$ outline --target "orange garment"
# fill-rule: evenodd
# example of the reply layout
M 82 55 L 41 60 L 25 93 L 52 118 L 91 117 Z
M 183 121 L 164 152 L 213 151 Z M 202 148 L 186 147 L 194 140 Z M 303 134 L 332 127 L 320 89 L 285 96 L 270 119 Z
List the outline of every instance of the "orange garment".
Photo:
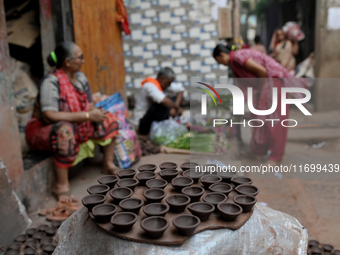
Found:
M 149 82 L 155 85 L 159 90 L 163 92 L 163 90 L 158 80 L 151 77 L 147 77 L 147 78 L 143 80 L 141 86 L 143 87 L 144 84 L 148 82 Z

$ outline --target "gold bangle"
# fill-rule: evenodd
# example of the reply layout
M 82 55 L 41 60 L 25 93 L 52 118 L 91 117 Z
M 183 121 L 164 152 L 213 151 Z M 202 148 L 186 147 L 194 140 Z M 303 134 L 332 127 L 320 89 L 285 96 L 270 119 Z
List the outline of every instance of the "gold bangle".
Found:
M 89 120 L 89 112 L 86 112 L 86 119 Z

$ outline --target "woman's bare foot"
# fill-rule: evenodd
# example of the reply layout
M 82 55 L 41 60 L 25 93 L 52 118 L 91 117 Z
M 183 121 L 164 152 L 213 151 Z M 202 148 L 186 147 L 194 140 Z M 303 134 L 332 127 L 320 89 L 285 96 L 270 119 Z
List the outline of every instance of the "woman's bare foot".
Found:
M 104 163 L 104 164 L 103 168 L 101 172 L 104 174 L 111 175 L 116 175 L 116 174 L 120 169 L 112 162 L 108 163 Z
M 74 196 L 70 190 L 70 187 L 67 185 L 62 185 L 56 184 L 55 186 L 55 190 L 54 188 L 53 193 L 58 201 L 68 203 L 74 203 L 79 201 L 74 197 Z

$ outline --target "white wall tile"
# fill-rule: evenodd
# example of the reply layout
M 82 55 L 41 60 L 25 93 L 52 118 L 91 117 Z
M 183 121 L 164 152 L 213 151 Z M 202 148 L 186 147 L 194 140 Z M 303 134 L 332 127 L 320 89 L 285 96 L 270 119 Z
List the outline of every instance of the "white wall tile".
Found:
M 141 63 L 137 62 L 133 64 L 133 72 L 143 72 L 144 68 L 144 63 Z
M 181 74 L 176 76 L 176 81 L 181 82 L 187 81 L 188 79 L 188 78 L 186 74 Z
M 130 60 L 126 59 L 124 59 L 124 65 L 125 67 L 129 67 L 131 64 Z
M 157 66 L 158 64 L 158 60 L 156 59 L 151 59 L 147 60 L 147 65 L 151 67 Z
M 178 25 L 174 27 L 174 31 L 177 32 L 185 32 L 186 30 L 186 26 L 184 25 Z
M 170 3 L 170 8 L 176 8 L 180 7 L 180 1 L 178 0 L 171 0 Z
M 197 60 L 191 60 L 189 66 L 190 64 L 190 70 L 195 70 L 193 71 L 200 70 L 201 66 L 201 61 Z
M 186 12 L 184 8 L 179 8 L 174 10 L 174 15 L 179 16 L 185 15 Z
M 189 31 L 189 36 L 193 38 L 198 37 L 200 37 L 200 28 L 191 28 Z
M 141 22 L 142 18 L 142 17 L 141 13 L 134 13 L 130 15 L 130 22 L 133 24 L 139 24 Z
M 175 50 L 177 51 L 172 51 L 171 56 L 173 58 L 177 58 L 182 57 L 182 52 L 179 50 Z
M 140 88 L 141 86 L 141 84 L 144 79 L 145 78 L 138 78 L 134 79 L 134 83 L 133 81 L 134 84 L 135 89 L 136 88 Z
M 210 74 L 206 74 L 205 77 L 207 79 L 216 79 L 217 77 L 215 73 L 208 73 Z
M 142 40 L 143 43 L 152 42 L 153 39 L 151 35 L 143 35 Z
M 145 11 L 145 16 L 151 18 L 156 16 L 157 14 L 155 9 L 150 9 Z
M 123 46 L 123 50 L 126 51 L 130 50 L 130 46 L 126 43 L 124 43 Z
M 154 73 L 154 72 L 153 68 L 144 68 L 143 73 L 145 75 L 150 75 Z
M 143 59 L 152 59 L 154 57 L 153 52 L 147 51 L 146 52 L 144 51 L 143 55 Z
M 163 61 L 165 62 L 161 62 L 161 66 L 162 68 L 167 67 L 173 68 L 172 67 L 173 63 L 170 61 Z
M 150 19 L 142 19 L 141 24 L 143 26 L 150 26 L 152 24 L 152 20 Z
M 217 63 L 215 59 L 212 57 L 208 57 L 204 59 L 205 64 L 208 65 L 212 65 Z
M 208 57 L 212 55 L 212 51 L 209 49 L 202 49 L 200 52 L 200 56 L 203 57 Z
M 148 34 L 153 34 L 157 32 L 157 28 L 154 26 L 148 26 L 150 27 L 146 27 L 145 32 Z
M 176 74 L 181 74 L 182 72 L 182 68 L 180 67 L 174 67 L 172 68 L 175 74 L 178 75 Z
M 132 49 L 132 55 L 135 56 L 142 56 L 144 52 L 144 50 L 142 46 L 134 46 Z
M 170 4 L 170 0 L 159 0 L 159 5 L 169 5 Z
M 172 49 L 171 45 L 165 45 L 161 46 L 161 54 L 164 55 L 171 55 L 172 51 Z
M 205 24 L 204 27 L 204 31 L 210 31 L 208 32 L 212 31 L 216 31 L 216 28 L 215 24 L 209 23 L 211 24 Z
M 210 73 L 211 71 L 211 67 L 209 66 L 202 66 L 200 71 L 203 73 Z
M 126 75 L 125 78 L 125 83 L 127 83 L 131 82 L 131 77 Z
M 199 54 L 201 50 L 201 45 L 197 44 L 192 44 L 189 46 L 190 54 Z
M 199 22 L 202 24 L 206 24 L 211 22 L 211 21 L 210 17 L 203 17 L 199 19 Z
M 151 3 L 149 2 L 141 2 L 140 4 L 140 8 L 144 10 L 145 9 L 150 9 L 151 7 Z
M 171 25 L 177 25 L 181 23 L 181 18 L 179 17 L 171 17 L 170 22 Z
M 204 47 L 209 48 L 214 48 L 217 44 L 215 41 L 211 40 L 207 41 L 204 42 Z
M 146 45 L 147 50 L 156 50 L 158 47 L 157 43 L 150 43 Z
M 162 39 L 166 39 L 170 38 L 172 34 L 171 29 L 161 29 L 160 32 L 160 38 Z
M 175 61 L 176 65 L 181 66 L 188 64 L 187 63 L 187 59 L 185 58 L 177 58 Z
M 211 38 L 211 37 L 210 33 L 201 33 L 200 36 L 200 40 L 203 41 L 210 40 Z
M 193 10 L 192 10 L 188 12 L 188 17 L 189 15 L 190 19 L 195 20 L 197 16 L 197 11 Z
M 159 17 L 160 22 L 170 22 L 171 16 L 170 12 L 160 12 Z
M 170 41 L 177 42 L 175 41 L 180 41 L 182 38 L 180 34 L 172 34 L 170 39 L 172 40 Z
M 175 48 L 178 49 L 183 49 L 187 48 L 187 46 L 186 42 L 182 41 L 178 42 L 175 43 Z
M 132 40 L 141 40 L 142 36 L 142 30 L 132 30 L 131 34 Z

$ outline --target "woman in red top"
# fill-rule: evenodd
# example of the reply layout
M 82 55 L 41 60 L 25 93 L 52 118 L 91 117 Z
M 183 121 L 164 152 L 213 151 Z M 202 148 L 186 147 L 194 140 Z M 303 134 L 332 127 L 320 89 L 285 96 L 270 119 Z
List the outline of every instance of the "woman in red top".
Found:
M 271 114 L 267 116 L 262 116 L 252 115 L 253 119 L 259 119 L 263 120 L 265 124 L 261 127 L 252 128 L 252 138 L 250 146 L 251 153 L 260 156 L 265 156 L 270 149 L 271 154 L 267 162 L 276 165 L 280 164 L 283 157 L 287 139 L 287 134 L 288 128 L 281 125 L 281 120 L 288 119 L 288 106 L 284 116 L 281 115 L 281 87 L 305 87 L 302 81 L 295 78 L 282 66 L 272 58 L 258 51 L 251 49 L 243 49 L 232 51 L 227 47 L 221 44 L 216 46 L 213 52 L 213 56 L 218 63 L 231 67 L 235 78 L 277 78 L 275 79 L 266 79 L 262 80 L 256 79 L 237 79 L 237 84 L 243 92 L 244 95 L 247 95 L 247 87 L 253 87 L 253 105 L 256 110 L 266 110 L 271 108 L 272 104 L 272 89 L 275 87 L 278 91 L 278 102 L 276 110 Z M 279 121 L 275 121 L 273 126 L 271 121 L 264 121 L 266 119 L 278 119 Z M 295 97 L 301 97 L 301 94 L 294 94 Z

